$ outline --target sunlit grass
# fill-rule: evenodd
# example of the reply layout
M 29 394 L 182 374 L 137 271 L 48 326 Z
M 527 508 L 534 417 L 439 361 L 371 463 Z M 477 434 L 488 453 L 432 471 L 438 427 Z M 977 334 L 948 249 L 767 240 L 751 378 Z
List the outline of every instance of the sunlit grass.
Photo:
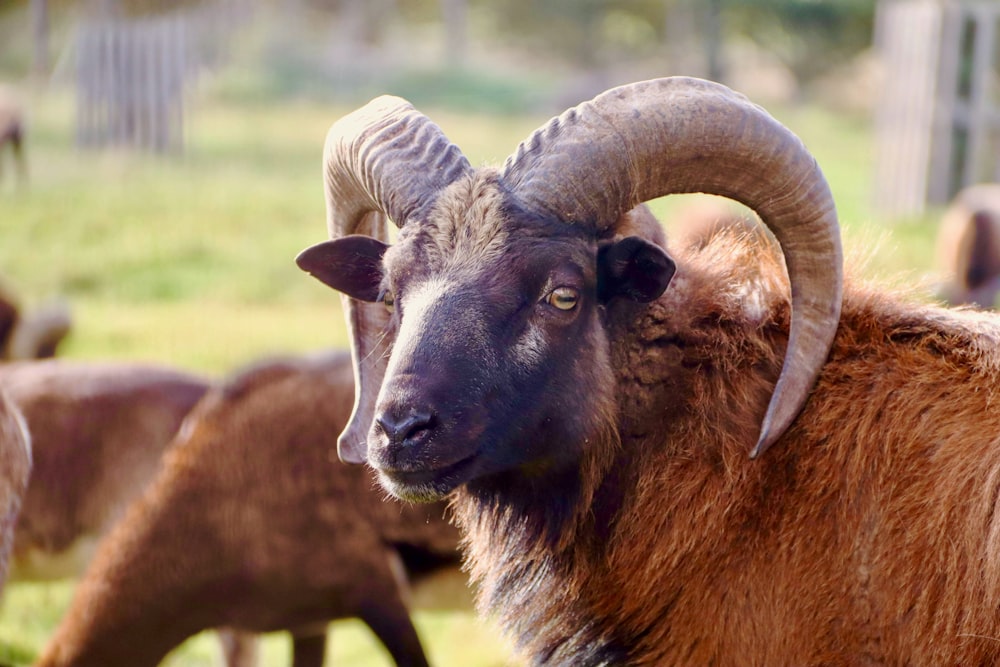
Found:
M 70 602 L 73 582 L 21 583 L 8 585 L 0 618 L 0 661 L 21 665 L 30 664 Z M 419 610 L 414 613 L 414 622 L 432 664 L 445 666 L 458 665 L 470 667 L 508 667 L 510 651 L 497 636 L 493 627 L 466 611 L 431 611 Z M 357 667 L 391 667 L 393 663 L 387 652 L 362 622 L 351 619 L 330 623 L 327 653 L 327 664 Z M 223 667 L 218 639 L 212 631 L 197 634 L 171 653 L 163 663 L 164 667 Z M 288 633 L 273 633 L 262 636 L 259 665 L 266 667 L 290 664 L 291 642 Z
M 347 341 L 337 298 L 320 304 L 272 303 L 240 303 L 195 300 L 176 302 L 134 303 L 125 308 L 120 303 L 91 301 L 79 304 L 74 313 L 76 326 L 64 350 L 66 356 L 93 358 L 116 358 L 160 361 L 191 369 L 198 369 L 222 375 L 237 367 L 262 357 L 302 353 L 330 347 L 346 349 Z

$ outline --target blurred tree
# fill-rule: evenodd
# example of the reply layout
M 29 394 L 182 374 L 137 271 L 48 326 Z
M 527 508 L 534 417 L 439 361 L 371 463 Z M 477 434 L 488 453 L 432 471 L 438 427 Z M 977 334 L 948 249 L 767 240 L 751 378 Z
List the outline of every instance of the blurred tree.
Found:
M 724 79 L 722 52 L 722 10 L 723 0 L 708 0 L 704 4 L 702 11 L 705 39 L 705 45 L 704 50 L 707 63 L 708 78 L 713 80 L 720 81 Z
M 444 22 L 445 44 L 445 63 L 451 67 L 460 67 L 464 65 L 466 60 L 468 13 L 468 0 L 441 0 L 442 15 Z
M 321 17 L 327 33 L 325 53 L 328 63 L 340 69 L 364 71 L 377 66 L 381 51 L 387 39 L 396 14 L 399 10 L 396 0 L 302 0 L 301 5 L 312 11 L 314 17 Z
M 34 41 L 34 61 L 42 68 L 48 53 L 45 25 L 52 20 L 56 41 L 62 26 L 98 16 L 117 19 L 168 16 L 180 10 L 196 10 L 203 25 L 191 30 L 191 39 L 203 64 L 207 51 L 229 41 L 227 23 L 204 25 L 205 7 L 237 4 L 260 7 L 274 22 L 255 34 L 265 36 L 266 50 L 278 42 L 266 38 L 266 30 L 286 32 L 280 49 L 274 48 L 260 62 L 281 69 L 282 79 L 291 70 L 311 69 L 323 77 L 335 76 L 339 83 L 371 81 L 375 73 L 443 57 L 447 67 L 463 63 L 472 47 L 482 45 L 484 52 L 506 54 L 520 50 L 543 69 L 548 61 L 565 71 L 568 64 L 581 79 L 603 77 L 610 81 L 625 66 L 641 63 L 645 70 L 726 80 L 725 46 L 737 37 L 746 37 L 785 65 L 802 88 L 870 45 L 875 0 L 0 0 L 0 17 L 7 13 L 12 19 L 0 22 L 0 44 L 17 42 L 21 55 L 6 54 L 5 65 L 8 68 L 30 68 L 33 52 L 27 48 Z
M 209 4 L 200 0 L 90 0 L 99 6 L 103 5 L 103 9 L 126 16 L 135 17 L 147 17 L 186 8 L 197 7 Z
M 668 13 L 675 0 L 512 0 L 502 3 L 491 0 L 480 0 L 479 5 L 490 14 L 499 34 L 508 42 L 587 69 L 599 68 L 626 61 L 662 54 Z M 676 0 L 681 2 L 697 4 L 696 0 Z
M 30 5 L 31 9 L 32 29 L 34 48 L 34 56 L 33 69 L 36 76 L 40 78 L 46 76 L 50 70 L 49 57 L 49 27 L 48 0 L 31 0 Z
M 502 3 L 492 0 L 479 0 L 479 5 L 491 12 L 498 30 L 508 38 L 519 40 L 525 48 L 536 49 L 587 68 L 610 64 L 617 60 L 651 56 L 659 50 L 670 70 L 725 80 L 724 42 L 741 35 L 780 60 L 803 88 L 868 47 L 871 43 L 875 1 L 871 0 L 508 0 Z M 644 26 L 644 31 L 634 31 L 634 26 Z
M 723 0 L 664 0 L 664 37 L 667 65 L 671 73 L 705 77 L 719 81 L 725 81 L 725 64 L 723 56 Z
M 727 29 L 732 33 L 741 34 L 749 38 L 761 48 L 773 54 L 791 71 L 802 91 L 821 76 L 852 58 L 871 45 L 875 6 L 873 0 L 717 0 L 723 3 L 723 14 Z

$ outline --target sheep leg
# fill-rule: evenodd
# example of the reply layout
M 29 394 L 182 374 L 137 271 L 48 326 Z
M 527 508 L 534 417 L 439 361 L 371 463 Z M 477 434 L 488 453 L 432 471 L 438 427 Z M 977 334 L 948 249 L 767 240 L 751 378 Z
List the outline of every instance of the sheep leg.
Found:
M 217 632 L 221 647 L 224 661 L 226 667 L 255 667 L 258 663 L 258 645 L 255 635 L 248 633 L 228 628 L 220 628 Z
M 412 623 L 406 607 L 398 591 L 370 591 L 369 599 L 371 602 L 365 605 L 361 612 L 360 617 L 385 646 L 398 667 L 429 667 L 427 660 L 415 628 Z
M 323 631 L 319 633 L 314 632 L 299 634 L 292 632 L 293 656 L 292 667 L 323 667 L 326 651 L 326 635 L 324 626 Z
M 16 129 L 11 137 L 11 141 L 14 159 L 17 171 L 18 182 L 22 183 L 27 180 L 27 165 L 22 143 L 22 135 L 20 129 Z

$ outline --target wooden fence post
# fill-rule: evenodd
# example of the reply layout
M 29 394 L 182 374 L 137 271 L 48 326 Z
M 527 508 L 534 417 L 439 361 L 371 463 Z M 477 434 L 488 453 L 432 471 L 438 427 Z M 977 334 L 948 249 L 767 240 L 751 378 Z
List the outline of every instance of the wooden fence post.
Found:
M 935 74 L 938 64 L 941 18 L 940 4 L 932 0 L 884 1 L 877 5 L 875 44 L 883 65 L 881 95 L 875 109 L 875 207 L 881 215 L 888 217 L 916 215 L 922 212 L 926 199 L 926 186 L 934 113 Z
M 94 17 L 79 24 L 76 36 L 76 133 L 78 146 L 93 148 L 121 146 L 157 153 L 178 153 L 183 150 L 185 135 L 185 97 L 203 59 L 198 50 L 211 51 L 206 57 L 217 58 L 223 36 L 219 34 L 223 27 L 231 33 L 234 25 L 248 20 L 250 4 L 241 0 L 221 0 L 160 15 L 124 17 L 105 8 L 99 8 Z
M 877 12 L 876 48 L 882 59 L 885 79 L 876 113 L 876 207 L 885 218 L 920 215 L 928 204 L 944 204 L 961 188 L 981 181 L 1000 181 L 1000 53 L 998 37 L 1000 30 L 1000 3 L 983 0 L 880 0 Z

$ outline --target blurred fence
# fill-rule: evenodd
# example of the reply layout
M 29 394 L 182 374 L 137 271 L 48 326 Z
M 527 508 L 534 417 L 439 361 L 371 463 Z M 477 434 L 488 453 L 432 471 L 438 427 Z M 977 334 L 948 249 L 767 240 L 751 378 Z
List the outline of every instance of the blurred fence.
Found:
M 920 215 L 928 204 L 943 204 L 960 188 L 976 182 L 1000 180 L 1000 4 L 994 1 L 930 0 L 881 0 L 876 17 L 875 46 L 883 65 L 884 78 L 876 111 L 875 204 L 881 215 L 889 218 Z
M 82 146 L 126 145 L 161 152 L 179 150 L 183 144 L 184 90 L 189 64 L 187 58 L 187 21 L 180 15 L 150 19 L 83 22 L 79 27 L 77 38 L 77 142 Z
M 219 44 L 248 13 L 249 4 L 238 0 L 226 0 L 163 15 L 147 17 L 96 16 L 80 22 L 76 37 L 76 80 L 77 96 L 76 129 L 78 145 L 86 147 L 125 146 L 153 152 L 180 152 L 184 141 L 185 95 L 208 51 L 217 58 Z

